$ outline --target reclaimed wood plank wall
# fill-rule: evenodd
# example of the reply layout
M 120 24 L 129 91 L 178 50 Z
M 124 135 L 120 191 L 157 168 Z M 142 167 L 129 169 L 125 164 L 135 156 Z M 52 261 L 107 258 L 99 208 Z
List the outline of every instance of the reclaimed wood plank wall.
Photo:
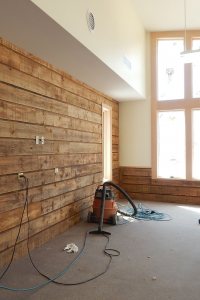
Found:
M 120 167 L 120 185 L 131 195 L 133 199 L 141 200 L 176 203 L 183 204 L 191 204 L 200 205 L 200 181 L 192 181 L 169 179 L 152 179 L 151 174 L 151 168 L 122 167 Z
M 118 128 L 118 103 L 75 79 L 45 62 L 22 50 L 0 38 L 0 265 L 6 264 L 10 258 L 16 238 L 25 197 L 25 187 L 23 179 L 19 180 L 17 174 L 22 171 L 29 179 L 30 246 L 31 249 L 38 246 L 52 238 L 77 222 L 86 214 L 93 200 L 95 189 L 102 179 L 102 103 L 112 106 L 113 158 L 113 180 L 117 183 L 119 178 L 118 145 L 119 141 Z M 16 250 L 16 257 L 26 254 L 27 224 L 27 218 L 24 217 L 21 232 Z M 36 135 L 45 137 L 45 145 L 36 145 L 35 140 Z M 55 168 L 59 169 L 55 175 Z

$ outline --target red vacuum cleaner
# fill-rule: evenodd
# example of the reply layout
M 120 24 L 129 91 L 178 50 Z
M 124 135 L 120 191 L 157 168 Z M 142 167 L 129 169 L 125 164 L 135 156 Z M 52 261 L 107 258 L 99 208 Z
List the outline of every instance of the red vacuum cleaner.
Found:
M 109 224 L 116 225 L 117 223 L 117 214 L 118 208 L 116 203 L 114 199 L 114 194 L 110 187 L 105 186 L 105 201 L 104 212 L 103 223 L 107 223 Z M 93 212 L 89 211 L 88 215 L 87 220 L 89 223 L 93 222 L 98 223 L 100 219 L 101 213 L 101 207 L 103 195 L 103 184 L 96 189 L 95 196 L 93 203 Z
M 93 204 L 93 212 L 89 212 L 88 215 L 88 222 L 99 222 L 98 229 L 90 232 L 92 234 L 110 234 L 110 233 L 102 230 L 103 224 L 103 223 L 107 223 L 115 225 L 117 224 L 117 212 L 121 213 L 122 214 L 127 215 L 120 211 L 119 210 L 116 203 L 114 198 L 114 194 L 111 189 L 110 186 L 112 186 L 122 193 L 124 197 L 128 200 L 131 205 L 133 209 L 133 214 L 128 216 L 132 217 L 137 214 L 137 209 L 130 196 L 120 187 L 116 184 L 111 181 L 107 181 L 109 182 L 104 182 L 104 184 L 103 185 L 98 187 L 95 193 L 95 198 Z

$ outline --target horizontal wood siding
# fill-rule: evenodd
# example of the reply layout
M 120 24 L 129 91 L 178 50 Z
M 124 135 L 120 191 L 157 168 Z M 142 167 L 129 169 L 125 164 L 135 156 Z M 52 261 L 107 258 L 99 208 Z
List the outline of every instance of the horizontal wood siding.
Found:
M 187 204 L 191 204 L 200 205 L 200 181 L 192 181 L 168 179 L 151 179 L 151 168 L 122 167 L 120 167 L 120 184 L 134 199 L 139 200 L 144 200 L 164 202 L 170 202 Z
M 9 262 L 19 227 L 20 220 L 25 199 L 25 187 L 23 179 L 18 181 L 17 173 L 22 172 L 29 178 L 29 191 L 30 247 L 32 249 L 47 241 L 76 223 L 86 216 L 88 210 L 91 206 L 97 185 L 101 183 L 102 177 L 102 103 L 112 106 L 113 180 L 119 183 L 119 159 L 118 146 L 119 140 L 118 103 L 112 99 L 98 92 L 45 62 L 4 40 L 0 38 L 0 266 Z M 27 216 L 24 217 L 15 257 L 19 257 L 26 253 L 27 229 L 28 229 Z M 45 145 L 35 145 L 35 135 L 44 136 L 45 140 Z M 58 173 L 55 173 L 55 168 L 58 168 Z

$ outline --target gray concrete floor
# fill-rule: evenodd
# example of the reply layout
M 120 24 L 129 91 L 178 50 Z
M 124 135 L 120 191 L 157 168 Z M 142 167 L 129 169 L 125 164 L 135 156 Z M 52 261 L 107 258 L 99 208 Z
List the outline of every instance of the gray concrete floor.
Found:
M 93 299 L 102 300 L 119 299 L 127 300 L 131 299 L 140 300 L 148 299 L 155 300 L 165 300 L 169 299 L 178 300 L 200 300 L 200 226 L 197 221 L 200 217 L 200 207 L 191 206 L 183 207 L 174 204 L 152 203 L 148 202 L 144 204 L 150 208 L 170 214 L 174 220 L 168 222 L 148 221 L 135 221 L 129 224 L 114 226 L 107 225 L 103 228 L 111 232 L 110 247 L 117 249 L 122 253 L 119 257 L 114 257 L 107 273 L 94 281 L 78 286 L 59 286 L 52 283 L 40 289 L 29 292 L 12 292 L 0 289 L 0 299 L 10 299 L 51 300 L 60 299 L 88 300 Z M 66 244 L 73 242 L 81 248 L 84 238 L 84 233 L 90 228 L 94 228 L 96 224 L 81 223 L 49 242 L 39 249 L 32 251 L 33 260 L 42 271 L 50 275 L 57 273 L 62 269 L 74 258 L 76 254 L 68 254 L 62 250 Z M 80 259 L 60 280 L 64 282 L 74 282 L 84 280 L 104 270 L 109 259 L 102 253 L 106 241 L 105 237 L 90 235 L 87 242 L 84 254 Z M 46 281 L 33 269 L 27 256 L 15 262 L 0 283 L 13 287 L 29 287 Z

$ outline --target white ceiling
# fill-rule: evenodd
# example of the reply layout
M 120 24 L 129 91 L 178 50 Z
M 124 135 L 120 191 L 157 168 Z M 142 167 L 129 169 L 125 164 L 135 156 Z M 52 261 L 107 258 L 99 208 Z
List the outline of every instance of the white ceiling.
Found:
M 152 31 L 178 30 L 184 29 L 184 0 L 132 0 L 137 11 L 147 31 Z M 199 14 L 200 12 L 200 0 L 186 0 L 186 21 L 187 29 L 200 29 L 200 18 Z
M 16 1 L 10 0 L 0 0 L 0 35 L 6 39 L 49 62 L 80 80 L 90 85 L 100 91 L 120 101 L 135 99 L 141 99 L 140 95 L 120 77 L 110 69 L 84 46 L 44 13 L 29 1 L 25 0 Z M 140 18 L 147 31 L 156 31 L 184 29 L 184 0 L 129 0 L 134 2 L 136 12 Z M 199 15 L 200 9 L 200 0 L 187 0 L 187 28 L 200 29 L 200 19 Z
M 132 87 L 113 71 L 96 56 L 46 14 L 30 1 L 28 0 L 0 0 L 0 36 L 31 53 L 37 56 L 71 75 L 75 78 L 85 83 L 99 91 L 119 101 L 138 99 L 142 98 L 133 87 Z

